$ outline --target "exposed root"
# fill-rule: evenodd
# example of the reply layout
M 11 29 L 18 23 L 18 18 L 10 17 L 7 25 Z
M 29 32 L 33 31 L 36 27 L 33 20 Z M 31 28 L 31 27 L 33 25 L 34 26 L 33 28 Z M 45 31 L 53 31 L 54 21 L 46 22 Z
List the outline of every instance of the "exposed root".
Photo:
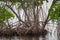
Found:
M 47 34 L 47 30 L 43 29 L 39 29 L 35 28 L 27 29 L 20 28 L 20 29 L 13 30 L 9 30 L 5 29 L 6 30 L 0 30 L 0 36 L 3 36 L 1 35 L 5 36 L 9 36 L 20 35 L 18 36 L 23 35 L 46 35 Z

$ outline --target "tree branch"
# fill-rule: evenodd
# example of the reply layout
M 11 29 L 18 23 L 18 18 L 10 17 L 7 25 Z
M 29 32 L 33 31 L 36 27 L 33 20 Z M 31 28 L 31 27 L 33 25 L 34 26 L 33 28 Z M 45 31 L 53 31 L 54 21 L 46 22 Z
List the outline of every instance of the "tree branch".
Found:
M 6 5 L 4 6 L 6 6 L 15 14 L 19 21 L 20 21 L 24 24 L 29 27 L 25 22 L 21 20 L 17 14 L 11 7 L 12 6 Z
M 48 15 L 45 21 L 44 20 L 43 28 L 42 26 L 43 30 L 48 22 L 49 16 L 50 14 L 48 12 Z

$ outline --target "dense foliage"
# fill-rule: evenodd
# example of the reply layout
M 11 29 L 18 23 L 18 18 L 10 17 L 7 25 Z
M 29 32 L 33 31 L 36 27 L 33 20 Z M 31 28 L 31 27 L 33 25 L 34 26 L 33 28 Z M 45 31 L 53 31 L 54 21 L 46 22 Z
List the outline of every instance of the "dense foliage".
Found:
M 12 17 L 14 17 L 14 15 L 10 12 L 4 8 L 0 7 L 0 25 L 6 20 L 7 20 Z
M 60 18 L 60 2 L 59 1 L 57 2 L 51 6 L 51 8 L 49 10 L 50 15 L 50 19 L 53 21 L 58 21 Z
M 7 2 L 11 2 L 13 4 L 20 3 L 19 6 L 20 8 L 23 4 L 25 8 L 26 7 L 32 7 L 30 6 L 34 4 L 34 6 L 38 6 L 43 4 L 43 1 L 49 2 L 47 1 L 49 0 L 1 0 L 0 1 Z

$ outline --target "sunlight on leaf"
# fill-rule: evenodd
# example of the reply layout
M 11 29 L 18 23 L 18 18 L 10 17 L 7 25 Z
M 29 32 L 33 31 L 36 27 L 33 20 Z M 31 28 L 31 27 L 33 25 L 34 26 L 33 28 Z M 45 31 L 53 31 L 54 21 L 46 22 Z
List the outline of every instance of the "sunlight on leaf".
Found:
M 10 12 L 4 8 L 1 8 L 0 6 L 0 25 L 6 20 L 7 20 L 12 17 L 14 17 L 14 15 Z

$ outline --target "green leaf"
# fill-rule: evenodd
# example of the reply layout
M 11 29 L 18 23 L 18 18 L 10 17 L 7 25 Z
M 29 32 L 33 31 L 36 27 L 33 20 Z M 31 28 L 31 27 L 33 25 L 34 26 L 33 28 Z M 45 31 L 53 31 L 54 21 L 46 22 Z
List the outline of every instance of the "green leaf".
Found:
M 58 20 L 57 21 L 60 19 L 60 3 L 58 2 L 57 2 L 51 6 L 49 10 L 50 18 L 52 21 Z
M 1 8 L 0 6 L 0 25 L 3 24 L 4 21 L 9 19 L 10 18 L 15 16 L 10 12 L 4 8 Z

